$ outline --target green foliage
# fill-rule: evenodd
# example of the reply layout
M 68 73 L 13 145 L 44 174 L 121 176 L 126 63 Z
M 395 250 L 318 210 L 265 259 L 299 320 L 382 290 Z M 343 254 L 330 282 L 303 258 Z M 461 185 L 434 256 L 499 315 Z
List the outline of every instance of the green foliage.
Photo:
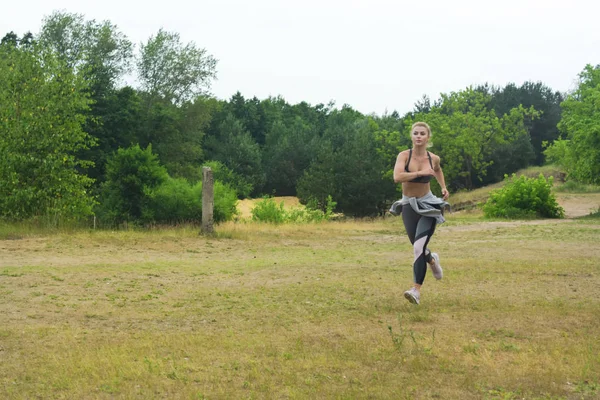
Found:
M 305 207 L 310 210 L 315 210 L 322 211 L 328 219 L 332 217 L 337 204 L 333 199 L 331 195 L 328 195 L 325 200 L 325 204 L 321 204 L 315 199 L 309 199 Z
M 274 223 L 276 224 L 285 222 L 285 218 L 286 212 L 284 208 L 284 203 L 283 201 L 277 204 L 273 198 L 268 196 L 263 198 L 263 200 L 257 203 L 251 211 L 253 221 L 257 221 Z
M 216 65 L 217 61 L 202 48 L 198 48 L 194 42 L 183 44 L 178 33 L 168 32 L 160 29 L 156 35 L 150 37 L 146 43 L 141 45 L 138 65 L 139 77 L 145 91 L 153 96 L 159 96 L 165 100 L 177 104 L 193 99 L 202 94 L 206 88 L 210 87 L 211 80 L 216 77 Z
M 169 177 L 163 183 L 156 187 L 146 191 L 144 200 L 142 203 L 140 220 L 146 223 L 177 223 L 195 221 L 201 221 L 202 213 L 202 202 L 201 195 L 197 194 L 187 180 L 181 178 L 175 179 Z
M 257 203 L 251 212 L 253 221 L 267 222 L 276 224 L 292 222 L 293 223 L 319 222 L 331 219 L 336 205 L 331 196 L 328 196 L 325 212 L 316 207 L 316 203 L 312 202 L 305 208 L 297 208 L 289 210 L 285 210 L 283 201 L 277 204 L 273 198 L 267 196 Z
M 75 157 L 77 152 L 87 148 L 93 144 L 92 140 L 82 129 L 89 102 L 86 82 L 50 52 L 38 45 L 19 47 L 4 43 L 0 48 L 0 216 L 22 219 L 38 216 L 50 216 L 55 219 L 75 218 L 91 214 L 94 202 L 88 191 L 92 180 L 79 172 L 90 164 Z
M 261 145 L 265 144 L 265 135 L 268 129 L 269 119 L 266 113 L 264 103 L 260 101 L 255 97 L 251 99 L 245 99 L 240 92 L 236 92 L 225 105 L 223 111 L 223 118 L 228 114 L 232 114 L 236 119 L 242 123 L 244 129 L 248 131 L 255 141 Z
M 585 183 L 594 184 L 600 184 L 600 65 L 595 67 L 588 64 L 580 74 L 579 87 L 561 103 L 562 110 L 562 118 L 559 124 L 560 131 L 565 134 L 565 140 L 556 141 L 544 152 L 551 161 L 558 163 L 567 170 L 569 178 Z
M 249 183 L 241 176 L 230 169 L 222 163 L 218 161 L 209 161 L 202 164 L 204 166 L 210 167 L 213 173 L 213 177 L 215 181 L 218 181 L 232 188 L 236 191 L 238 198 L 248 198 L 252 190 L 252 185 Z
M 88 169 L 88 176 L 96 180 L 96 188 L 105 180 L 106 161 L 109 156 L 120 148 L 126 148 L 138 142 L 138 137 L 141 115 L 141 100 L 137 92 L 130 87 L 125 87 L 118 90 L 108 90 L 101 96 L 94 96 L 94 102 L 90 111 L 90 115 L 84 127 L 85 131 L 96 139 L 97 145 L 80 153 L 81 158 L 92 160 L 94 165 Z
M 107 220 L 118 224 L 124 222 L 142 220 L 144 216 L 142 211 L 148 194 L 168 179 L 167 170 L 159 163 L 156 155 L 152 153 L 151 145 L 144 150 L 136 145 L 126 149 L 120 149 L 107 161 L 106 180 L 102 187 L 99 214 Z
M 528 131 L 527 140 L 530 144 L 527 148 L 523 148 L 523 142 L 503 154 L 494 157 L 495 166 L 491 168 L 495 172 L 499 169 L 497 164 L 508 159 L 506 166 L 500 166 L 506 173 L 510 173 L 526 166 L 531 162 L 541 166 L 544 161 L 543 153 L 544 143 L 556 140 L 559 136 L 557 125 L 561 118 L 560 104 L 563 100 L 563 95 L 559 92 L 553 90 L 541 82 L 535 82 L 527 81 L 520 86 L 510 83 L 503 88 L 489 87 L 487 85 L 477 89 L 491 93 L 490 109 L 494 110 L 499 117 L 509 113 L 511 109 L 521 105 L 526 109 L 532 107 L 541 114 L 533 119 L 526 117 L 524 122 Z M 496 181 L 501 179 L 503 175 L 493 174 L 499 177 Z M 519 156 L 514 161 L 512 155 Z M 523 160 L 525 154 L 527 159 Z
M 304 172 L 309 166 L 315 156 L 319 144 L 318 137 L 313 128 L 304 122 L 300 117 L 296 117 L 288 127 L 282 122 L 275 122 L 266 136 L 266 141 L 263 151 L 264 168 L 266 173 L 265 191 L 282 196 L 295 195 L 297 183 Z
M 494 164 L 494 154 L 503 146 L 507 146 L 503 153 L 520 151 L 532 154 L 530 145 L 526 137 L 528 133 L 524 123 L 526 117 L 530 119 L 536 118 L 538 114 L 533 108 L 525 109 L 521 106 L 516 107 L 500 117 L 489 106 L 491 95 L 469 88 L 460 92 L 442 95 L 441 104 L 434 106 L 428 114 L 417 114 L 407 119 L 409 125 L 418 120 L 426 121 L 432 128 L 432 151 L 440 156 L 446 180 L 448 186 L 455 189 L 472 189 L 479 181 L 479 187 Z M 518 140 L 522 144 L 517 147 L 508 145 Z M 525 154 L 518 156 L 526 160 L 530 157 Z
M 373 133 L 380 129 L 373 120 L 361 116 L 349 108 L 333 112 L 328 121 L 328 126 L 324 134 L 323 141 L 312 164 L 299 181 L 297 189 L 299 199 L 304 205 L 313 198 L 321 205 L 325 204 L 328 194 L 337 200 L 337 209 L 347 215 L 358 216 L 377 215 L 383 208 L 383 204 L 395 197 L 395 187 L 392 180 L 385 179 L 384 175 L 388 162 L 379 155 Z
M 51 49 L 70 67 L 83 74 L 89 82 L 93 92 L 97 94 L 113 87 L 124 74 L 129 71 L 130 65 L 133 58 L 133 45 L 117 27 L 108 21 L 98 22 L 94 20 L 86 21 L 83 15 L 70 13 L 62 11 L 57 11 L 44 19 L 38 41 L 44 46 Z
M 228 114 L 225 120 L 220 124 L 218 132 L 215 136 L 208 136 L 205 143 L 208 159 L 215 160 L 221 162 L 238 175 L 242 177 L 244 181 L 252 186 L 252 193 L 259 193 L 263 186 L 265 181 L 265 175 L 263 171 L 261 157 L 261 151 L 259 146 L 249 133 L 245 130 L 240 122 L 232 115 Z
M 98 191 L 100 185 L 104 180 L 106 158 L 120 147 L 127 147 L 139 141 L 135 138 L 140 122 L 140 100 L 136 92 L 130 88 L 116 89 L 125 74 L 129 72 L 133 58 L 133 45 L 125 35 L 114 25 L 108 21 L 85 20 L 84 15 L 70 13 L 63 11 L 56 11 L 44 19 L 38 39 L 42 46 L 50 49 L 65 63 L 88 82 L 88 91 L 92 100 L 83 129 L 96 140 L 98 146 L 78 152 L 78 157 L 91 160 L 94 164 L 87 172 L 88 176 L 95 179 L 94 191 Z
M 175 179 L 169 177 L 159 186 L 148 191 L 142 205 L 142 216 L 139 220 L 145 223 L 151 223 L 170 224 L 188 222 L 200 223 L 202 219 L 202 183 L 198 181 L 197 185 L 192 185 L 186 180 L 181 178 Z M 237 197 L 234 190 L 220 182 L 216 181 L 214 185 L 214 201 L 213 218 L 215 223 L 231 220 L 236 212 Z
M 546 178 L 541 174 L 536 178 L 528 178 L 522 175 L 518 178 L 514 173 L 511 177 L 505 176 L 505 185 L 500 189 L 492 191 L 486 203 L 483 207 L 485 217 L 514 218 L 514 219 L 523 218 L 560 218 L 564 217 L 564 212 L 563 208 L 559 206 L 552 191 L 553 177 Z
M 237 214 L 237 205 L 238 199 L 236 191 L 229 186 L 220 182 L 216 181 L 214 183 L 214 203 L 213 218 L 215 222 L 219 222 L 228 221 L 234 218 Z M 201 196 L 202 190 L 202 183 L 200 182 L 194 185 L 194 191 Z
M 386 168 L 382 173 L 383 179 L 390 182 L 393 182 L 393 172 L 396 160 L 399 153 L 409 148 L 410 144 L 410 135 L 400 133 L 399 131 L 390 131 L 383 129 L 374 131 L 374 138 L 376 145 L 376 151 L 380 158 L 387 163 Z M 396 195 L 401 197 L 401 185 L 396 185 Z M 409 128 L 401 130 L 405 133 Z
M 153 151 L 172 176 L 183 177 L 191 181 L 196 181 L 201 178 L 198 166 L 203 158 L 202 140 L 204 135 L 203 130 L 208 123 L 212 110 L 211 101 L 205 101 L 202 97 L 193 102 L 186 102 L 180 105 L 176 105 L 168 101 L 144 93 L 141 97 L 144 111 L 142 118 L 143 131 L 138 136 L 141 145 L 146 146 L 152 142 Z
M 144 150 L 137 145 L 125 149 L 120 149 L 107 161 L 107 179 L 102 188 L 99 215 L 108 224 L 117 224 L 125 222 L 142 223 L 159 223 L 163 224 L 187 222 L 200 222 L 202 215 L 202 182 L 192 185 L 184 178 L 171 178 L 149 146 Z M 215 222 L 230 220 L 236 213 L 237 194 L 235 190 L 219 181 L 214 182 L 214 208 L 213 217 Z

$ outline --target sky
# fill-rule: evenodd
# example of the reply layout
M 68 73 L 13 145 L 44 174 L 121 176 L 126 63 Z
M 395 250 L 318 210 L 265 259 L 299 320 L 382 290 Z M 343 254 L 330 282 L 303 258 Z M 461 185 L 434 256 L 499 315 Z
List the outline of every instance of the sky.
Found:
M 256 97 L 260 99 L 280 95 L 291 104 L 305 101 L 313 105 L 333 101 L 338 108 L 346 103 L 364 114 L 405 113 L 424 95 L 436 100 L 440 94 L 461 90 L 470 85 L 486 83 L 502 86 L 512 82 L 519 85 L 526 81 L 541 81 L 553 89 L 565 92 L 574 89 L 578 75 L 587 64 L 600 65 L 600 0 L 507 0 L 490 2 L 479 0 L 432 0 L 428 1 L 380 0 L 305 0 L 301 1 L 267 0 L 172 0 L 168 1 L 110 0 L 90 2 L 78 0 L 30 0 L 13 3 L 0 14 L 0 37 L 12 30 L 20 36 L 26 32 L 38 33 L 44 17 L 57 10 L 83 14 L 87 20 L 112 21 L 137 47 L 160 29 L 179 33 L 183 42 L 193 42 L 217 59 L 217 78 L 209 90 L 218 98 L 226 100 L 239 90 L 245 98 Z

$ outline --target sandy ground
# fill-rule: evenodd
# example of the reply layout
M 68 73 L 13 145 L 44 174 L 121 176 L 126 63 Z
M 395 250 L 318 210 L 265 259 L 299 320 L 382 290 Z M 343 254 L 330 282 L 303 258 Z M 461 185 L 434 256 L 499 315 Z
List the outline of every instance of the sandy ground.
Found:
M 565 216 L 568 218 L 573 218 L 585 216 L 600 209 L 600 193 L 578 194 L 569 194 L 557 193 L 557 200 L 561 206 L 565 209 Z
M 263 199 L 245 199 L 239 201 L 237 207 L 240 213 L 240 217 L 246 219 L 251 217 L 251 212 L 255 204 Z M 274 198 L 278 205 L 282 200 L 284 203 L 284 207 L 287 209 L 297 207 L 303 207 L 300 203 L 298 198 L 293 196 L 284 196 L 280 197 L 276 197 Z
M 559 204 L 565 209 L 565 214 L 566 218 L 575 218 L 585 216 L 599 209 L 600 209 L 600 193 L 573 194 L 567 193 L 556 193 Z M 250 218 L 252 209 L 255 203 L 263 199 L 245 199 L 238 202 L 238 208 L 241 218 Z M 289 196 L 285 197 L 275 197 L 275 201 L 279 203 L 283 200 L 285 208 L 302 207 L 297 197 Z

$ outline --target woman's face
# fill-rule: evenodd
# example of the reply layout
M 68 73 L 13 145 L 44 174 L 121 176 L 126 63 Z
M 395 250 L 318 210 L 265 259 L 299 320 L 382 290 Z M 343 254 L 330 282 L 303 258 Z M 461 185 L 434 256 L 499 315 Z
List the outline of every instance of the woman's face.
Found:
M 427 128 L 423 126 L 416 126 L 413 130 L 411 135 L 412 141 L 414 146 L 422 146 L 427 145 L 427 144 L 429 140 L 429 134 Z

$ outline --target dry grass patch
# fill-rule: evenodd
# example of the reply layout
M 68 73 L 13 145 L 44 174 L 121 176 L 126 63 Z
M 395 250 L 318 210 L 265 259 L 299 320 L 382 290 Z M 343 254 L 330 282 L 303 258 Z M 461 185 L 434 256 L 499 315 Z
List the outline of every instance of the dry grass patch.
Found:
M 441 253 L 446 278 L 439 282 L 427 277 L 420 307 L 411 306 L 401 295 L 411 281 L 411 249 L 399 218 L 293 225 L 229 223 L 219 226 L 216 237 L 199 236 L 195 228 L 141 232 L 79 232 L 0 241 L 0 398 L 289 398 L 532 399 L 592 399 L 600 396 L 600 272 L 598 268 L 600 225 L 595 221 L 485 222 L 475 213 L 448 214 L 448 223 L 438 229 L 431 248 Z

